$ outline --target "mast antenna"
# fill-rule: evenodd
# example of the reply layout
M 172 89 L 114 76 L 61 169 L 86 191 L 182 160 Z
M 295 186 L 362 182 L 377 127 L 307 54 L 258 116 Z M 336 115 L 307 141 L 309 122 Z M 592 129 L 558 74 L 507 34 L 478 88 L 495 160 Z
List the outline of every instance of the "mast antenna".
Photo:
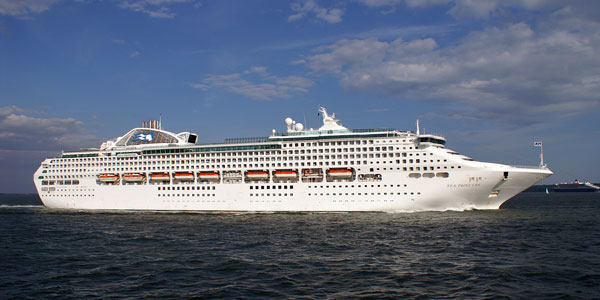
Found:
M 160 127 L 157 129 L 162 130 L 162 113 L 160 113 L 159 116 L 159 125 L 158 127 Z
M 306 127 L 304 128 L 310 128 L 308 126 L 305 112 L 303 111 L 304 120 L 304 124 Z
M 534 144 L 535 147 L 540 147 L 540 167 L 545 167 L 543 153 L 543 145 L 542 141 L 538 141 L 534 142 Z

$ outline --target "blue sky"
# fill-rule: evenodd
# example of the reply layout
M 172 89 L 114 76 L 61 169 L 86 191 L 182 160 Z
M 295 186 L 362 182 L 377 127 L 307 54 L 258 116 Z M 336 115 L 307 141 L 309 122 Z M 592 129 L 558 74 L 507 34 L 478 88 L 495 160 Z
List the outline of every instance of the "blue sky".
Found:
M 543 140 L 546 161 L 555 173 L 545 184 L 579 179 L 600 182 L 599 136 L 600 80 L 600 1 L 403 0 L 287 1 L 93 0 L 0 0 L 0 170 L 0 192 L 33 192 L 32 174 L 44 157 L 60 155 L 61 151 L 98 146 L 103 141 L 118 137 L 144 120 L 155 119 L 162 113 L 164 128 L 173 132 L 190 131 L 198 133 L 201 142 L 217 142 L 229 137 L 266 136 L 274 129 L 284 131 L 283 118 L 290 116 L 309 127 L 318 127 L 317 106 L 326 106 L 349 128 L 390 127 L 412 131 L 418 118 L 426 131 L 442 134 L 448 139 L 447 147 L 478 160 L 521 165 L 539 164 L 539 148 L 533 148 L 533 141 Z

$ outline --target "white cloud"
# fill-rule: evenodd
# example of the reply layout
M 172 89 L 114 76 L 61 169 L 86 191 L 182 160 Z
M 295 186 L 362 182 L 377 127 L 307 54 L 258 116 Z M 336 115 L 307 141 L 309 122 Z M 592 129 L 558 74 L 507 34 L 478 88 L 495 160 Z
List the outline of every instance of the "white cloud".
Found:
M 170 11 L 166 5 L 179 2 L 187 2 L 187 0 L 163 1 L 139 0 L 132 1 L 124 1 L 119 3 L 119 7 L 137 12 L 144 13 L 152 17 L 159 18 L 172 18 L 176 15 Z
M 66 148 L 77 148 L 91 146 L 98 146 L 100 139 L 92 135 L 85 135 L 82 121 L 71 118 L 43 118 L 30 115 L 36 113 L 14 106 L 7 106 L 5 107 L 0 107 L 0 150 L 60 150 Z
M 197 0 L 116 0 L 117 6 L 121 8 L 143 13 L 156 18 L 171 18 L 175 17 L 175 13 L 170 10 L 170 6 L 183 3 L 193 3 L 195 8 L 201 7 L 201 3 Z M 23 16 L 38 14 L 47 10 L 55 3 L 63 2 L 66 0 L 0 0 L 0 15 Z M 74 2 L 79 0 L 70 0 Z
M 454 6 L 449 11 L 454 17 L 462 17 L 467 16 L 481 18 L 487 18 L 500 11 L 506 9 L 515 9 L 513 8 L 529 10 L 551 10 L 565 4 L 565 1 L 555 0 L 455 0 Z M 574 3 L 578 1 L 571 1 Z
M 201 81 L 197 83 L 189 83 L 190 86 L 201 90 L 222 89 L 254 99 L 267 101 L 277 99 L 288 98 L 295 94 L 302 93 L 306 93 L 310 87 L 314 85 L 314 82 L 304 77 L 294 76 L 280 77 L 269 74 L 265 67 L 252 67 L 251 69 L 238 73 L 219 75 L 211 75 L 207 76 Z
M 134 58 L 140 55 L 141 53 L 138 51 L 134 51 L 130 54 L 130 58 Z
M 312 14 L 318 19 L 325 21 L 329 23 L 338 23 L 342 21 L 342 15 L 344 14 L 344 10 L 339 8 L 324 8 L 318 5 L 315 0 L 307 0 L 303 2 L 296 2 L 291 4 L 291 9 L 296 13 L 289 16 L 287 21 L 291 22 L 296 21 L 303 18 L 307 15 Z
M 249 74 L 254 73 L 265 76 L 268 75 L 267 70 L 266 72 L 266 67 L 262 66 L 253 66 L 255 67 L 251 67 L 250 69 L 243 72 L 245 74 Z
M 367 6 L 372 7 L 387 7 L 399 5 L 404 4 L 409 7 L 418 7 L 434 5 L 446 4 L 452 1 L 450 0 L 360 0 L 360 2 Z
M 299 60 L 294 60 L 289 64 L 294 65 L 298 65 L 306 63 L 307 62 L 303 59 L 297 59 Z
M 171 11 L 169 7 L 173 5 L 184 3 L 194 3 L 194 7 L 200 7 L 201 5 L 198 0 L 128 0 L 124 1 L 120 1 L 118 5 L 119 7 L 137 12 L 143 13 L 155 18 L 174 18 L 176 14 Z
M 387 42 L 374 39 L 341 40 L 331 45 L 316 49 L 317 54 L 306 57 L 307 64 L 314 72 L 327 73 L 337 77 L 343 88 L 361 90 L 394 98 L 428 101 L 445 104 L 445 108 L 459 108 L 461 114 L 471 118 L 496 120 L 508 124 L 529 124 L 551 120 L 558 117 L 569 117 L 600 107 L 600 36 L 598 28 L 583 30 L 547 30 L 538 27 L 536 32 L 527 24 L 519 23 L 500 28 L 490 28 L 469 34 L 456 46 L 449 48 L 440 48 L 436 41 L 430 38 L 407 41 L 399 39 Z M 552 26 L 559 26 L 548 22 Z
M 272 78 L 276 83 L 280 85 L 285 86 L 295 87 L 299 89 L 307 89 L 314 85 L 314 82 L 306 78 L 297 76 L 290 76 L 286 77 L 278 78 L 280 77 L 274 77 Z
M 503 10 L 509 9 L 542 10 L 553 10 L 560 6 L 565 4 L 565 1 L 557 0 L 359 0 L 359 2 L 368 7 L 375 8 L 388 8 L 384 13 L 390 12 L 390 7 L 392 11 L 398 6 L 403 5 L 410 8 L 450 5 L 451 7 L 448 12 L 452 15 L 458 18 L 464 17 L 487 18 Z M 574 5 L 589 4 L 591 1 L 580 0 L 568 1 L 569 4 Z
M 476 1 L 468 0 L 461 1 L 456 1 L 455 5 L 450 11 L 451 14 L 458 17 L 463 16 L 473 16 L 481 18 L 488 18 L 489 14 L 496 10 L 500 5 L 502 1 L 496 0 L 480 0 Z
M 10 106 L 0 107 L 0 117 L 11 114 L 17 112 L 18 112 L 22 113 L 27 111 L 27 110 L 20 108 L 14 105 Z
M 49 9 L 50 6 L 62 0 L 0 0 L 0 15 L 23 16 L 37 14 Z

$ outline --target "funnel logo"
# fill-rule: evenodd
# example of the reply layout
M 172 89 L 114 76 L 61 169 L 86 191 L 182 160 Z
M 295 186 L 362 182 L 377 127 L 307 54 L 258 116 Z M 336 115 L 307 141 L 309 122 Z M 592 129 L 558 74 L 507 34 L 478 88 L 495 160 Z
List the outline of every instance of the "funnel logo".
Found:
M 151 132 L 146 134 L 144 133 L 139 133 L 134 136 L 134 140 L 132 141 L 147 141 L 149 142 L 153 140 L 154 138 L 154 134 Z

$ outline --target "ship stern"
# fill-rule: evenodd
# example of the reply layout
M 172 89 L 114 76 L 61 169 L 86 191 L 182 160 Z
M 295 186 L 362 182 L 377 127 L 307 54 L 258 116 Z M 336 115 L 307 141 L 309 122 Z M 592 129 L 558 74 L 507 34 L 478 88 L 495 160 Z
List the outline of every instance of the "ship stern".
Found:
M 46 169 L 44 166 L 45 162 L 42 162 L 36 171 L 34 172 L 33 177 L 33 181 L 36 188 L 36 191 L 43 205 L 47 207 L 47 200 L 46 202 L 47 197 L 46 197 L 51 191 L 50 192 L 50 187 L 46 185 L 44 186 L 43 187 L 42 182 L 45 177 L 44 170 Z

